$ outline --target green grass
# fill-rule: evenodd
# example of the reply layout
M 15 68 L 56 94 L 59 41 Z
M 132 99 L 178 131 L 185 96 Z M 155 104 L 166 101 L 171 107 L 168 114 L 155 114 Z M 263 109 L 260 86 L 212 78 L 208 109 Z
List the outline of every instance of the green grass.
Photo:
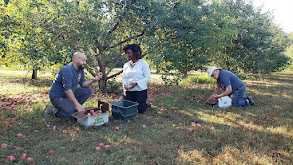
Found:
M 9 164 L 5 157 L 13 154 L 18 160 L 12 164 L 27 164 L 19 158 L 22 152 L 35 159 L 35 164 L 51 164 L 55 165 L 88 164 L 126 164 L 228 164 L 293 164 L 293 115 L 292 111 L 293 103 L 293 71 L 279 72 L 256 80 L 250 79 L 245 81 L 248 89 L 247 93 L 253 96 L 258 106 L 253 107 L 239 108 L 230 107 L 226 109 L 221 109 L 215 106 L 211 106 L 204 103 L 205 98 L 211 94 L 214 88 L 214 84 L 204 77 L 195 76 L 196 83 L 185 83 L 180 86 L 165 86 L 159 83 L 159 74 L 153 74 L 153 80 L 149 87 L 149 92 L 152 105 L 152 109 L 128 122 L 117 121 L 111 118 L 107 125 L 96 128 L 86 128 L 76 123 L 52 117 L 44 121 L 41 116 L 45 105 L 49 103 L 48 93 L 52 80 L 50 73 L 39 74 L 40 79 L 32 81 L 26 75 L 27 71 L 0 70 L 0 77 L 1 89 L 0 103 L 7 103 L 13 100 L 13 104 L 6 108 L 0 107 L 0 144 L 9 144 L 6 149 L 0 148 L 0 164 Z M 94 94 L 84 106 L 95 106 L 98 99 L 110 102 L 119 100 L 119 95 L 103 94 L 96 88 Z M 94 151 L 100 142 L 111 145 L 110 149 L 103 148 L 99 151 Z M 11 126 L 5 126 L 6 118 L 16 118 L 17 122 L 12 122 Z M 192 120 L 200 123 L 202 127 L 191 127 Z M 56 151 L 55 156 L 47 153 L 52 149 Z M 15 136 L 19 133 L 25 134 L 25 138 Z M 119 126 L 121 130 L 115 131 L 114 126 Z M 21 150 L 13 150 L 16 145 Z M 276 150 L 278 154 L 273 154 L 272 150 Z M 68 134 L 62 131 L 68 129 Z M 17 103 L 17 98 L 22 101 Z M 183 126 L 178 125 L 183 122 Z M 141 127 L 146 124 L 146 128 Z

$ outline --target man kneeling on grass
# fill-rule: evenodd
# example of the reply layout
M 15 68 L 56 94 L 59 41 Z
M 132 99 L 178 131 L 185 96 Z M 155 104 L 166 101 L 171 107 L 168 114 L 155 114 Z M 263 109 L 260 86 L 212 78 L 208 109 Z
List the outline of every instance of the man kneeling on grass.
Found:
M 80 52 L 75 52 L 72 58 L 72 63 L 68 64 L 62 68 L 56 76 L 51 88 L 49 95 L 51 102 L 54 106 L 47 105 L 44 112 L 43 117 L 46 118 L 53 114 L 57 117 L 67 118 L 71 120 L 75 119 L 70 115 L 76 111 L 83 112 L 86 111 L 81 104 L 85 103 L 92 93 L 92 89 L 88 87 L 93 83 L 101 79 L 103 75 L 101 72 L 95 77 L 91 80 L 85 81 L 84 70 L 86 64 L 87 56 Z
M 214 65 L 207 70 L 209 79 L 211 77 L 217 80 L 216 87 L 212 96 L 209 97 L 208 100 L 216 100 L 222 97 L 226 96 L 230 96 L 232 100 L 232 106 L 238 107 L 240 106 L 245 107 L 243 106 L 255 105 L 255 103 L 252 98 L 252 96 L 244 97 L 246 93 L 246 87 L 244 83 L 234 74 L 228 71 L 217 68 Z M 224 92 L 219 95 L 218 94 L 220 87 Z

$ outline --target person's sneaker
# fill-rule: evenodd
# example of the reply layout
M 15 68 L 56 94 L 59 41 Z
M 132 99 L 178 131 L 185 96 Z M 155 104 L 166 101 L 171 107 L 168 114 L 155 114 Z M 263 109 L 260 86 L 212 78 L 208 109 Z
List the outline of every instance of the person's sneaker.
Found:
M 46 105 L 43 115 L 43 118 L 48 118 L 50 116 L 54 114 L 59 110 L 50 105 Z
M 248 96 L 247 98 L 249 101 L 250 105 L 253 105 L 251 106 L 255 105 L 255 103 L 252 98 L 252 96 Z

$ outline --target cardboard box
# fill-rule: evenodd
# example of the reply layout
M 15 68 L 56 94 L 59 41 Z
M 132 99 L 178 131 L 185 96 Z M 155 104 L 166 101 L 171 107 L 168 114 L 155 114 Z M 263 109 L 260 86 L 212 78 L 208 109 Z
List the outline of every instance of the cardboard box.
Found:
M 77 112 L 74 113 L 70 115 L 74 117 L 75 117 L 79 123 L 87 127 L 92 126 L 99 126 L 109 122 L 109 104 L 104 102 L 98 101 L 98 107 L 91 107 L 85 108 L 85 113 Z M 91 111 L 93 110 L 96 114 L 92 115 Z

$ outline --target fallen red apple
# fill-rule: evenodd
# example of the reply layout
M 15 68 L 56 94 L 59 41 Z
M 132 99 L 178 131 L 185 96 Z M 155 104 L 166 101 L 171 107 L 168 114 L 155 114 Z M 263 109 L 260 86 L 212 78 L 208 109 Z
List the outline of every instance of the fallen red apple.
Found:
M 21 148 L 19 147 L 15 147 L 14 150 L 19 150 Z
M 7 156 L 6 159 L 11 162 L 11 161 L 15 161 L 17 159 L 13 156 Z
M 1 148 L 7 148 L 8 145 L 4 143 L 5 144 L 1 144 Z
M 273 150 L 272 149 L 272 154 L 277 154 L 277 151 Z
M 16 137 L 22 137 L 24 135 L 22 133 L 18 133 L 17 135 L 16 133 Z
M 49 150 L 48 153 L 52 155 L 54 155 L 56 152 L 53 150 Z
M 96 151 L 100 151 L 101 150 L 101 146 L 100 148 L 99 146 L 95 148 Z
M 104 143 L 99 143 L 100 148 L 101 147 L 104 146 Z
M 20 159 L 26 159 L 27 158 L 27 154 L 23 153 L 20 157 Z
M 202 126 L 198 123 L 196 123 L 195 125 L 196 127 L 200 127 Z
M 5 125 L 10 126 L 11 124 L 12 123 L 7 121 L 6 120 Z
M 63 130 L 63 133 L 68 133 L 68 131 L 67 130 Z
M 104 148 L 108 149 L 109 147 L 110 149 L 110 145 L 105 145 Z
M 183 123 L 179 123 L 179 126 L 183 126 Z
M 34 158 L 30 157 L 28 157 L 27 160 L 28 163 L 32 163 L 34 160 Z
M 117 130 L 118 132 L 119 128 L 118 125 L 117 127 L 116 125 L 115 130 Z
M 7 122 L 11 122 L 12 120 L 12 118 L 7 118 L 6 120 Z
M 11 117 L 12 121 L 16 122 L 18 120 L 16 118 L 12 118 Z

